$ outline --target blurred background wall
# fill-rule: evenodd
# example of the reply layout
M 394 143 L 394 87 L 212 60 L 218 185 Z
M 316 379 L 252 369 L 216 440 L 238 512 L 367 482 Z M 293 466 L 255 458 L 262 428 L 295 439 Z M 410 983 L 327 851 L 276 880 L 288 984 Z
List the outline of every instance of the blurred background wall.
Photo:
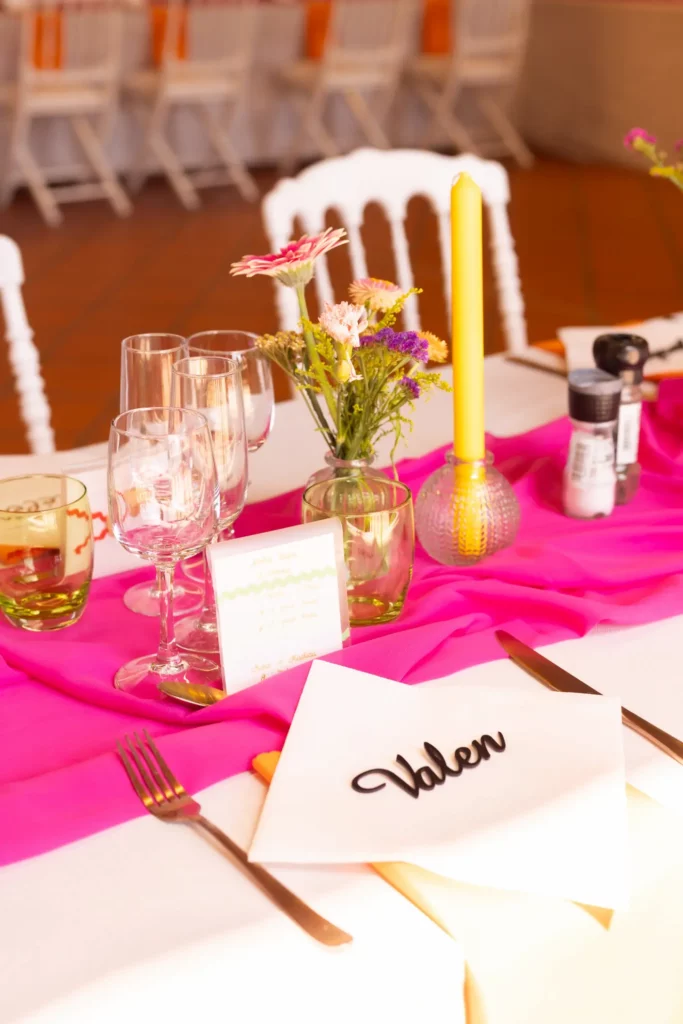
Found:
M 670 152 L 674 141 L 683 137 L 683 0 L 636 2 L 629 0 L 534 0 L 528 49 L 518 102 L 520 125 L 529 143 L 548 154 L 576 161 L 603 161 L 643 167 L 642 160 L 619 144 L 622 137 L 633 125 L 649 129 Z

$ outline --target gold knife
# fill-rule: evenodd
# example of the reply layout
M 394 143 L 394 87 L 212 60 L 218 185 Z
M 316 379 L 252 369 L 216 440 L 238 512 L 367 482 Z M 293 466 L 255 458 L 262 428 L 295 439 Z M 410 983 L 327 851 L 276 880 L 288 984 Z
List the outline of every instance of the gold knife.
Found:
M 583 682 L 504 630 L 496 630 L 495 634 L 496 638 L 513 662 L 520 666 L 540 682 L 554 691 L 602 695 L 596 690 Z M 624 724 L 665 753 L 683 765 L 683 742 L 626 708 L 622 707 L 622 719 Z

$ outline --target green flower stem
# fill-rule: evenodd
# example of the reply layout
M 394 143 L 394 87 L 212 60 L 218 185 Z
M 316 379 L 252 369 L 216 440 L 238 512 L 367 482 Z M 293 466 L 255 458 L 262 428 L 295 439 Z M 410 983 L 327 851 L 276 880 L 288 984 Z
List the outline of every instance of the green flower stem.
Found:
M 303 332 L 309 361 L 311 368 L 318 380 L 330 414 L 333 424 L 337 426 L 337 407 L 335 397 L 315 345 L 315 341 L 309 329 L 305 325 L 310 319 L 305 298 L 305 286 L 300 284 L 295 287 L 300 312 L 303 322 Z

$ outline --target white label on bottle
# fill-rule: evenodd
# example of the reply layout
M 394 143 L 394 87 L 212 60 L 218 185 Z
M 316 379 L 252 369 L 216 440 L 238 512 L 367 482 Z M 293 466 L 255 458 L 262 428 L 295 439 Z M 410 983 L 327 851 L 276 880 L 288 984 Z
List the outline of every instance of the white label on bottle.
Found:
M 629 465 L 637 462 L 640 432 L 641 414 L 642 407 L 640 402 L 621 404 L 619 413 L 617 437 L 617 456 L 616 460 L 618 465 Z
M 614 446 L 611 438 L 597 437 L 577 432 L 572 435 L 568 462 L 569 475 L 573 485 L 582 489 L 588 489 L 614 486 L 615 481 L 614 456 Z

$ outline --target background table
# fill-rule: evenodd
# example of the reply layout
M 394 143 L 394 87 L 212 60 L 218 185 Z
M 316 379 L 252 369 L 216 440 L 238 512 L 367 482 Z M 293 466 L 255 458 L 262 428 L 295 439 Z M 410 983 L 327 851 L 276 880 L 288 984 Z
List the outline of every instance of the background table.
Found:
M 288 868 L 278 872 L 284 881 L 357 938 L 353 950 L 321 950 L 286 921 L 234 868 L 187 830 L 173 831 L 147 816 L 0 872 L 0 1020 L 50 1024 L 247 1019 L 259 1024 L 290 1016 L 302 1020 L 413 1023 L 429 1019 L 457 1024 L 464 1019 L 461 992 L 464 954 L 468 965 L 469 1024 L 643 1024 L 679 1024 L 683 1016 L 683 929 L 683 815 L 663 809 L 641 793 L 629 791 L 629 817 L 634 883 L 631 910 L 615 915 L 608 932 L 577 904 L 432 881 L 430 891 L 459 942 L 455 943 L 366 868 Z M 549 655 L 573 670 L 638 675 L 646 686 L 647 671 L 678 660 L 683 621 L 672 619 L 630 631 L 636 647 L 624 645 L 625 631 L 598 630 L 583 640 L 554 645 Z M 502 436 L 531 428 L 566 412 L 566 381 L 492 357 L 486 361 L 487 426 Z M 321 446 L 300 400 L 278 406 L 274 435 L 252 462 L 252 500 L 302 483 L 321 463 Z M 207 815 L 244 842 L 253 827 L 264 792 L 261 782 L 244 774 L 219 784 L 201 796 Z M 417 406 L 415 430 L 408 440 L 408 455 L 418 455 L 450 440 L 451 396 L 438 394 Z M 28 456 L 0 458 L 0 473 L 29 471 L 47 460 Z M 511 665 L 497 667 L 509 673 L 510 685 L 535 685 Z M 64 454 L 51 457 L 56 467 L 70 460 Z M 468 671 L 486 674 L 487 665 Z

